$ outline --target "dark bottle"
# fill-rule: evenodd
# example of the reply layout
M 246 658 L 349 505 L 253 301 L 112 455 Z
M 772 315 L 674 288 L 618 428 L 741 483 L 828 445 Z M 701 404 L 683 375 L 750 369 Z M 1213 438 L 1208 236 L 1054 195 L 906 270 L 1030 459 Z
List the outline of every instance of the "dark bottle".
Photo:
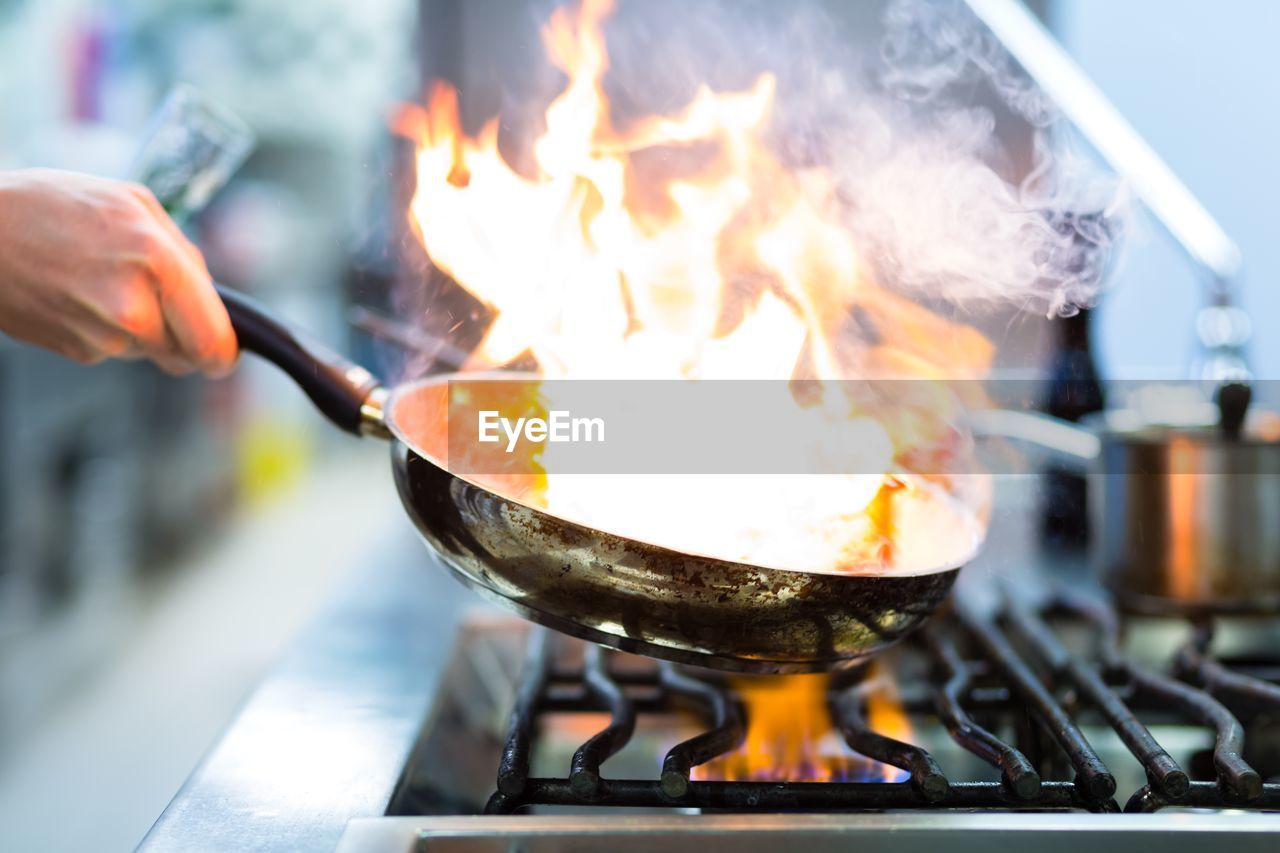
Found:
M 1048 380 L 1040 406 L 1047 414 L 1073 422 L 1104 408 L 1105 401 L 1103 387 L 1096 367 L 1090 340 L 1091 312 L 1086 309 L 1068 317 L 1060 317 L 1051 322 L 1055 332 L 1055 349 L 1050 362 Z M 1052 464 L 1045 471 L 1040 514 L 1042 543 L 1051 548 L 1080 549 L 1087 545 L 1089 533 L 1086 478 Z

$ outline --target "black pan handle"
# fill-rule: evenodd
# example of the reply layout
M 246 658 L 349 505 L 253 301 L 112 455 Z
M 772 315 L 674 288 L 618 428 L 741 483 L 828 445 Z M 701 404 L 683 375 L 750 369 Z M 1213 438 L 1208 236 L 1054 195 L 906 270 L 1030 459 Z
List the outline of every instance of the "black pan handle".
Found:
M 324 346 L 305 339 L 249 297 L 216 282 L 215 289 L 226 307 L 241 350 L 254 353 L 273 363 L 293 379 L 329 420 L 342 429 L 353 434 L 384 434 L 385 430 L 381 417 L 381 398 L 384 393 L 379 383 L 367 370 Z

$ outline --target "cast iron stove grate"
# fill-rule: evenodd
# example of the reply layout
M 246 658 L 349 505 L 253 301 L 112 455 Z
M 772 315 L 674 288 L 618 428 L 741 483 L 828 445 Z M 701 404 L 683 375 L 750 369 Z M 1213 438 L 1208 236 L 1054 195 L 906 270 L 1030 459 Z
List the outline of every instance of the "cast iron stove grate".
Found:
M 691 778 L 692 769 L 738 748 L 746 728 L 743 704 L 723 676 L 624 655 L 536 628 L 531 633 L 488 814 L 506 814 L 537 806 L 687 808 L 714 811 L 840 811 L 926 809 L 1065 810 L 1149 812 L 1168 807 L 1280 810 L 1280 784 L 1265 782 L 1244 757 L 1245 728 L 1258 720 L 1280 719 L 1280 667 L 1273 662 L 1231 666 L 1209 654 L 1215 626 L 1211 616 L 1195 621 L 1190 641 L 1161 668 L 1141 664 L 1122 653 L 1123 621 L 1101 598 L 1064 593 L 1037 607 L 1010 595 L 994 615 L 958 603 L 891 656 L 906 713 L 940 722 L 954 743 L 999 771 L 999 782 L 949 779 L 929 751 L 871 730 L 864 711 L 866 684 L 833 676 L 828 698 L 832 719 L 849 748 L 863 756 L 906 771 L 905 781 L 707 781 Z M 657 778 L 607 778 L 601 766 L 632 739 L 638 715 L 672 712 L 676 708 L 695 708 L 704 730 L 667 751 Z M 610 722 L 578 747 L 565 777 L 535 777 L 529 771 L 542 719 L 549 714 L 601 713 L 606 711 Z M 1097 730 L 1111 729 L 1145 772 L 1146 784 L 1133 791 L 1117 791 L 1117 781 L 1082 729 L 1085 716 Z M 1213 733 L 1213 746 L 1187 772 L 1157 740 L 1149 720 L 1170 720 Z M 1089 656 L 1069 652 L 1063 630 L 1089 635 Z M 579 646 L 581 664 L 565 668 L 557 652 L 570 643 Z M 914 673 L 901 665 L 907 658 L 920 664 Z M 1012 744 L 992 732 L 1013 732 Z

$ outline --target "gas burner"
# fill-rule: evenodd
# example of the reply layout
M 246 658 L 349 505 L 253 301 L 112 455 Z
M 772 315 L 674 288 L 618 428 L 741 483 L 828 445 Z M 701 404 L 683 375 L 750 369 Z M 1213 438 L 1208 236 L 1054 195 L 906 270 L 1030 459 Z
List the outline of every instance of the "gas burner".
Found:
M 846 759 L 898 768 L 900 781 L 888 781 L 878 772 L 830 782 L 796 778 L 715 778 L 717 768 L 740 749 L 753 720 L 738 679 L 627 655 L 506 621 L 486 621 L 466 626 L 449 682 L 460 690 L 446 697 L 421 739 L 389 811 L 390 815 L 587 813 L 600 809 L 661 809 L 676 812 L 846 812 L 928 810 L 1152 812 L 1164 809 L 1280 810 L 1280 783 L 1263 781 L 1276 767 L 1253 766 L 1246 758 L 1245 732 L 1267 738 L 1268 715 L 1280 713 L 1280 659 L 1225 660 L 1211 654 L 1214 622 L 1126 621 L 1100 598 L 1067 593 L 1037 605 L 1012 596 L 990 614 L 961 603 L 886 657 L 875 679 L 834 675 L 825 687 L 831 726 L 847 749 Z M 887 671 L 911 735 L 875 730 L 867 711 Z M 1190 636 L 1168 661 L 1149 664 L 1152 630 L 1162 639 L 1175 629 Z M 504 704 L 510 714 L 501 732 L 493 723 Z M 474 759 L 481 754 L 492 760 L 487 778 Z

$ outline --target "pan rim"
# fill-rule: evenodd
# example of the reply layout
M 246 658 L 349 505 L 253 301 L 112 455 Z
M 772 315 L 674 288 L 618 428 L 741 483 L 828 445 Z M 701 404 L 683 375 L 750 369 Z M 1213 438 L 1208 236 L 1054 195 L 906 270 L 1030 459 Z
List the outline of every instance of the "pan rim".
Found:
M 735 565 L 751 570 L 837 577 L 880 578 L 922 577 L 956 571 L 975 559 L 985 544 L 986 530 L 978 530 L 975 523 L 961 521 L 969 540 L 967 548 L 948 561 L 919 571 L 860 571 L 856 569 L 800 569 L 767 564 L 747 563 L 703 552 L 682 550 L 636 538 L 629 534 L 590 525 L 578 519 L 517 499 L 471 477 L 451 470 L 448 466 L 424 450 L 401 429 L 394 416 L 399 400 L 423 388 L 441 386 L 455 380 L 496 380 L 543 379 L 539 374 L 525 371 L 479 371 L 471 372 L 449 371 L 425 376 L 398 384 L 391 389 L 383 411 L 384 422 L 396 441 L 419 458 L 450 476 L 533 513 L 589 531 L 604 533 L 640 547 L 660 550 L 672 556 L 706 560 Z

